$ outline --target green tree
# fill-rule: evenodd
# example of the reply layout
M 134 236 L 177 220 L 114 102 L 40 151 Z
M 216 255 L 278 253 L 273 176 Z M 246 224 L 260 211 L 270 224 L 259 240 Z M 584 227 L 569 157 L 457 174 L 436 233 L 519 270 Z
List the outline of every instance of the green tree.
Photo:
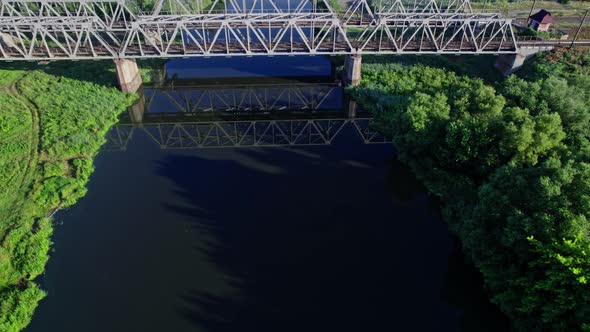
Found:
M 442 199 L 444 216 L 453 231 L 461 238 L 466 254 L 481 271 L 493 301 L 512 319 L 517 330 L 530 331 L 534 330 L 571 331 L 590 328 L 590 165 L 590 80 L 583 69 L 572 68 L 561 60 L 553 62 L 538 60 L 537 80 L 531 82 L 512 76 L 498 86 L 498 92 L 478 79 L 463 77 L 442 70 L 419 66 L 405 68 L 398 65 L 369 65 L 360 86 L 349 91 L 363 106 L 373 112 L 379 127 L 391 136 L 401 160 L 407 164 L 431 192 Z

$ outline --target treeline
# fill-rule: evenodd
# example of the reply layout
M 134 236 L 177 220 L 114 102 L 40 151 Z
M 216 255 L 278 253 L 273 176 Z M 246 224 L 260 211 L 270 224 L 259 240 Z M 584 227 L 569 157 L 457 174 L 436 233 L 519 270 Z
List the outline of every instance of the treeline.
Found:
M 157 5 L 161 5 L 161 13 L 183 13 L 185 10 L 194 11 L 194 13 L 207 11 L 210 10 L 214 0 L 185 1 L 178 1 L 183 4 L 184 8 L 180 7 L 175 1 L 165 1 L 161 4 L 161 0 L 134 0 L 140 10 L 144 12 L 152 12 Z M 213 10 L 223 10 L 223 3 L 221 3 Z
M 484 84 L 480 79 L 461 76 L 449 71 L 422 66 L 404 67 L 393 64 L 382 65 L 374 64 L 363 67 L 363 79 L 360 86 L 350 91 L 357 101 L 376 115 L 378 125 L 392 137 L 400 159 L 407 164 L 432 193 L 440 198 L 445 219 L 462 241 L 465 254 L 481 272 L 492 301 L 510 317 L 516 330 L 527 331 L 590 331 L 590 76 L 585 74 L 590 56 L 588 52 L 567 55 L 555 53 L 537 61 L 527 74 L 536 76 L 534 82 L 511 76 L 495 88 Z M 570 65 L 564 64 L 563 57 L 567 57 Z

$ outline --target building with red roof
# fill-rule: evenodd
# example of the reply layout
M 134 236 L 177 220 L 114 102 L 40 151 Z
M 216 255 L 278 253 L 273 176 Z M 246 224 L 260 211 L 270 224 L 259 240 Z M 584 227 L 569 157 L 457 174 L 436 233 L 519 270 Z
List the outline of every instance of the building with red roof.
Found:
M 542 9 L 535 14 L 530 16 L 528 26 L 533 29 L 537 31 L 548 31 L 551 25 L 557 21 L 551 16 L 551 13 L 543 9 Z

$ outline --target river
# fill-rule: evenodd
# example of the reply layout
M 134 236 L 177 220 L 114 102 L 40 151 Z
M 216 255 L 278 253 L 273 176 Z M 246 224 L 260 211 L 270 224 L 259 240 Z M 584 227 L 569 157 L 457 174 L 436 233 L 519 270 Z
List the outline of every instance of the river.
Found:
M 351 114 L 341 87 L 334 83 L 331 63 L 324 57 L 292 58 L 207 59 L 173 60 L 166 65 L 166 80 L 157 87 L 145 87 L 140 111 L 130 110 L 109 134 L 109 141 L 95 160 L 96 170 L 88 184 L 88 194 L 71 208 L 57 213 L 52 256 L 40 281 L 49 296 L 42 301 L 27 332 L 150 331 L 501 331 L 506 329 L 506 321 L 485 298 L 478 273 L 464 261 L 457 244 L 439 215 L 439 207 L 396 160 L 394 148 L 368 128 L 368 115 L 359 110 Z

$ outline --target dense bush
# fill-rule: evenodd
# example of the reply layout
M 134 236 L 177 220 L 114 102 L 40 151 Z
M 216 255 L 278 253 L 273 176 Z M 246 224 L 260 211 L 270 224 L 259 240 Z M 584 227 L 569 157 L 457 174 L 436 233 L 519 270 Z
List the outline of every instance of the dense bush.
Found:
M 535 81 L 557 76 L 558 77 L 563 77 L 567 79 L 582 80 L 590 80 L 590 50 L 582 48 L 575 48 L 573 49 L 557 49 L 549 53 L 541 53 L 537 54 L 535 61 L 528 61 L 519 75 L 530 81 Z
M 374 112 L 380 126 L 392 136 L 401 160 L 408 164 L 431 192 L 441 198 L 445 218 L 454 232 L 461 238 L 465 252 L 482 273 L 492 300 L 513 320 L 515 329 L 526 331 L 548 330 L 555 331 L 581 330 L 590 328 L 590 222 L 590 144 L 588 137 L 590 126 L 590 80 L 582 76 L 554 77 L 528 82 L 513 76 L 501 84 L 497 91 L 480 80 L 461 76 L 439 69 L 417 66 L 409 68 L 393 65 L 370 65 L 364 67 L 362 84 L 350 92 L 362 105 Z
M 45 297 L 45 293 L 38 286 L 31 282 L 27 283 L 27 284 L 5 288 L 0 291 L 0 331 L 7 332 L 16 332 L 25 328 L 29 323 L 33 313 L 39 301 Z
M 136 2 L 140 10 L 145 12 L 149 12 L 153 11 L 155 6 L 159 1 L 153 0 L 137 0 Z M 162 6 L 161 10 L 166 13 L 173 12 L 179 13 L 178 10 L 181 10 L 171 1 L 165 1 Z M 209 9 L 213 2 L 212 0 L 201 0 L 198 4 L 204 8 L 196 8 L 196 2 L 192 2 L 193 10 L 203 9 L 205 10 Z M 191 2 L 185 2 L 185 5 L 190 5 Z M 223 3 L 220 4 L 223 5 Z

